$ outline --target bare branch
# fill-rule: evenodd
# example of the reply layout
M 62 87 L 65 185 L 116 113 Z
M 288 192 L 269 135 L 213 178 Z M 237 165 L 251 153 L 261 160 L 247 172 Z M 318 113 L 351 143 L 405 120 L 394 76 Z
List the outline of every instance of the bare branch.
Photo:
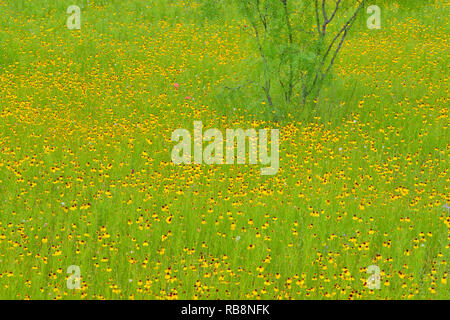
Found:
M 314 79 L 309 89 L 306 90 L 306 95 L 309 95 L 313 89 L 316 85 L 318 81 L 323 81 L 333 65 L 336 57 L 340 50 L 344 41 L 348 31 L 353 24 L 356 19 L 357 15 L 365 3 L 366 0 L 359 1 L 359 3 L 357 8 L 354 13 L 347 21 L 330 43 L 324 55 L 323 56 Z M 334 46 L 338 38 L 342 38 L 341 39 L 335 51 L 331 60 L 330 64 L 324 73 L 321 72 L 328 56 Z M 340 35 L 345 34 L 342 36 Z
M 326 30 L 327 27 L 334 18 L 339 8 L 339 7 L 341 0 L 336 0 L 336 5 L 334 10 L 330 18 L 327 17 L 326 10 L 326 0 L 323 0 L 322 4 L 322 8 L 324 19 L 324 23 L 322 27 L 322 35 L 325 36 Z
M 265 56 L 261 41 L 260 35 L 258 29 L 256 22 L 249 18 L 250 24 L 251 24 L 254 31 L 257 42 L 259 52 L 264 65 L 264 67 L 265 85 L 262 87 L 265 93 L 267 101 L 268 101 L 270 106 L 273 107 L 273 104 L 270 92 L 271 83 L 269 78 L 268 77 L 268 62 Z M 258 7 L 259 5 L 259 0 L 256 0 L 256 3 Z M 248 16 L 251 17 L 251 13 L 247 12 Z M 248 8 L 246 6 L 247 10 L 248 12 Z M 267 31 L 267 29 L 264 30 Z
M 324 19 L 324 24 L 325 26 L 328 20 L 326 12 L 326 0 L 322 0 L 322 11 Z
M 288 31 L 289 43 L 289 50 L 293 49 L 292 48 L 293 40 L 293 35 L 292 28 L 290 20 L 289 15 L 287 4 L 287 0 L 281 0 L 281 1 L 283 5 L 286 23 Z M 294 87 L 293 83 L 293 79 L 294 75 L 293 72 L 292 53 L 293 52 L 289 52 L 289 77 L 288 84 L 289 86 L 287 94 L 285 92 L 285 98 L 287 102 L 289 102 L 291 98 L 292 92 L 293 87 Z M 284 86 L 282 83 L 283 88 L 284 90 Z
M 267 30 L 267 15 L 262 15 L 260 8 L 260 0 L 256 0 L 256 7 L 261 21 L 263 25 L 265 30 Z
M 357 15 L 362 7 L 362 6 L 365 1 L 366 0 L 362 0 L 364 1 L 361 1 L 358 7 L 355 11 L 353 15 L 351 17 L 345 24 L 334 38 L 330 44 L 323 58 L 323 62 L 328 56 L 328 55 L 332 48 L 335 43 L 342 33 L 350 28 L 356 18 Z
M 315 12 L 316 20 L 317 30 L 319 35 L 321 34 L 320 27 L 319 11 L 318 4 L 318 0 L 315 0 Z
M 341 0 L 337 0 L 336 2 L 336 6 L 334 11 L 333 12 L 331 16 L 327 21 L 328 24 L 332 21 L 336 14 L 339 8 L 339 7 Z

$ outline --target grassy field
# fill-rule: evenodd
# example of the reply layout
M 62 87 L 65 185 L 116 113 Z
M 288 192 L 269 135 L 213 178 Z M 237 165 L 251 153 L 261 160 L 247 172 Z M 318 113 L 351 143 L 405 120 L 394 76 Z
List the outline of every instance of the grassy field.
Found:
M 244 22 L 231 12 L 205 21 L 200 7 L 189 1 L 87 0 L 0 0 L 0 299 L 449 299 L 448 273 L 450 239 L 449 192 L 448 75 L 449 53 L 449 1 L 372 1 L 382 9 L 382 30 L 369 30 L 366 26 L 367 13 L 363 12 L 339 57 L 331 83 L 324 89 L 316 108 L 302 110 L 279 123 L 268 120 L 263 94 L 249 81 L 255 73 L 249 61 L 256 59 Z M 192 129 L 195 120 L 202 120 L 204 128 L 278 128 L 280 132 L 280 169 L 275 176 L 260 176 L 260 165 L 176 165 L 171 162 L 172 132 L 179 128 Z M 73 3 L 81 7 L 81 30 L 67 30 L 67 7 Z M 67 267 L 78 266 L 81 274 L 81 289 L 69 289 Z M 367 288 L 368 266 L 380 267 L 381 288 Z

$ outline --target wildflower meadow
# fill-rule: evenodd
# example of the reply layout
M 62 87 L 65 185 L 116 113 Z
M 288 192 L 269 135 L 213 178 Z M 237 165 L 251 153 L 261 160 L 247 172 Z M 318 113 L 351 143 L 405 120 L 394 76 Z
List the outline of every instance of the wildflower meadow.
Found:
M 247 300 L 360 299 L 449 299 L 450 208 L 449 177 L 449 2 L 445 0 L 372 0 L 368 1 L 248 0 L 0 0 L 0 299 L 130 299 Z

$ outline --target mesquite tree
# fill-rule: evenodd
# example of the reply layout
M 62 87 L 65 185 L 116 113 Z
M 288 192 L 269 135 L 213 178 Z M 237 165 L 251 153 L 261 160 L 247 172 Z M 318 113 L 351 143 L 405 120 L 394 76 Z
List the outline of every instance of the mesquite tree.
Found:
M 268 104 L 273 109 L 278 109 L 280 105 L 299 106 L 305 105 L 308 99 L 316 99 L 333 66 L 346 38 L 358 15 L 365 4 L 366 0 L 206 0 L 219 2 L 225 5 L 237 5 L 252 31 L 252 35 L 259 58 L 261 86 Z

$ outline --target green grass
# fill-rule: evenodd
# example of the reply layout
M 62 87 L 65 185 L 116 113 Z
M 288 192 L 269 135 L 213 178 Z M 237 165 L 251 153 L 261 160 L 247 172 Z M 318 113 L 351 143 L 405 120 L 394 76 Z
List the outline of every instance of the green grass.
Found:
M 321 94 L 316 109 L 293 110 L 287 120 L 278 123 L 268 120 L 262 92 L 251 80 L 256 77 L 255 57 L 240 18 L 230 12 L 204 20 L 201 7 L 179 1 L 46 1 L 0 0 L 0 298 L 7 299 L 194 299 L 448 299 L 449 212 L 442 206 L 450 202 L 448 168 L 448 21 L 448 5 L 438 1 L 398 1 L 374 1 L 382 8 L 382 30 L 368 30 L 363 15 L 345 46 L 331 80 Z M 178 128 L 192 129 L 194 120 L 202 120 L 205 128 L 280 128 L 280 170 L 276 176 L 260 176 L 260 165 L 175 165 L 171 163 L 171 133 Z M 82 11 L 81 31 L 66 29 L 67 6 L 77 3 Z M 369 290 L 365 284 L 370 264 L 381 268 L 381 289 Z M 79 265 L 82 277 L 81 290 L 67 289 L 68 266 Z M 224 87 L 242 87 L 234 91 Z

